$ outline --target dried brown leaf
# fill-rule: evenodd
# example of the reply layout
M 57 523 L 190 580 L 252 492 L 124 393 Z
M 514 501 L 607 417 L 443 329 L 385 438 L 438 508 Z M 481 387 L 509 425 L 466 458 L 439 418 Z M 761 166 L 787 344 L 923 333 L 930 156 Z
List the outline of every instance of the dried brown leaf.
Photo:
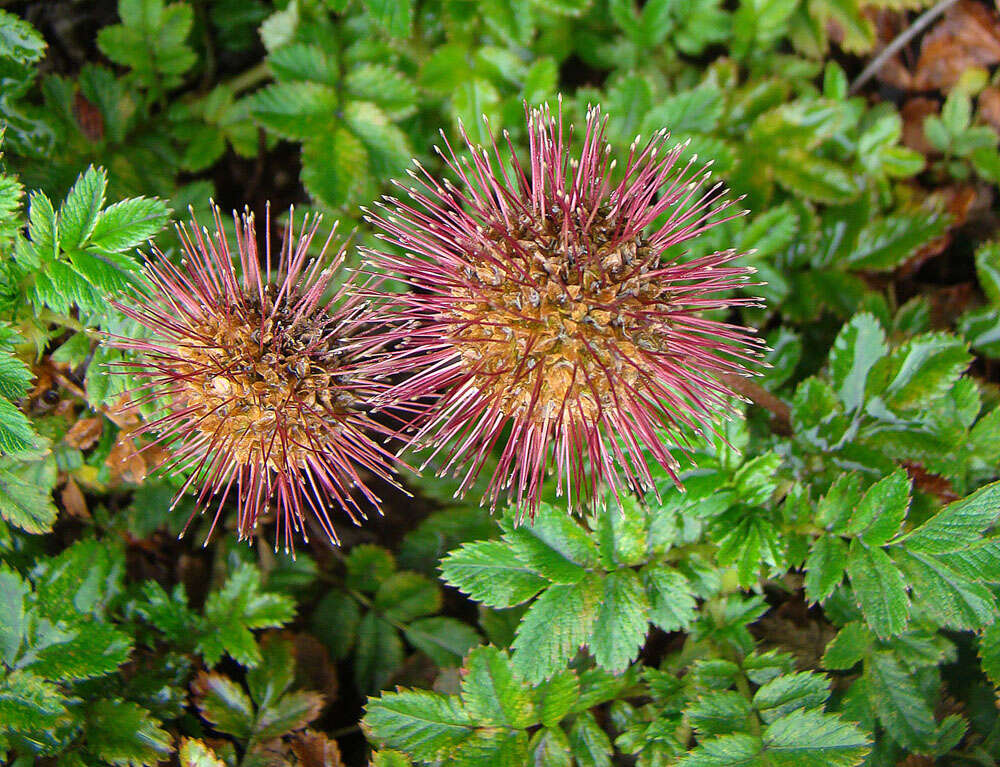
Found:
M 101 436 L 103 429 L 103 419 L 99 417 L 88 417 L 77 420 L 64 436 L 64 443 L 71 447 L 85 450 L 93 446 Z
M 974 0 L 961 0 L 946 12 L 945 16 L 922 40 L 920 56 L 914 72 L 913 87 L 918 90 L 928 90 L 939 89 L 946 92 L 958 81 L 964 71 L 973 67 L 989 67 L 1000 62 L 1000 18 L 995 11 Z

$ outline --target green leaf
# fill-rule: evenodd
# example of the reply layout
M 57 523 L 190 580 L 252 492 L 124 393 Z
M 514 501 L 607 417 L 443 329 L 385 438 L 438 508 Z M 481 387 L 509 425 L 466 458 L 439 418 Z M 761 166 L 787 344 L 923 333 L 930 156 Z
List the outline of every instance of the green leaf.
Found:
M 572 757 L 568 738 L 561 728 L 544 728 L 535 733 L 529 746 L 530 754 L 528 763 L 541 767 L 572 767 Z
M 613 750 L 611 742 L 607 734 L 600 726 L 591 711 L 586 711 L 575 718 L 569 733 L 569 745 L 576 763 L 580 767 L 611 767 Z
M 181 747 L 178 754 L 181 767 L 226 767 L 225 763 L 203 741 L 184 737 L 181 742 Z
M 78 179 L 68 194 L 59 211 L 59 236 L 61 248 L 68 251 L 78 248 L 90 237 L 97 223 L 100 211 L 104 203 L 107 180 L 105 171 L 90 166 Z
M 436 612 L 441 608 L 441 594 L 437 584 L 419 573 L 409 572 L 399 572 L 391 575 L 381 583 L 375 596 L 374 603 L 375 608 L 380 611 L 391 621 L 406 623 L 416 618 Z
M 343 206 L 353 199 L 365 199 L 371 196 L 366 189 L 372 185 L 367 169 L 368 155 L 360 139 L 339 124 L 319 139 L 307 141 L 302 145 L 302 183 L 313 198 L 332 208 Z
M 870 654 L 865 664 L 864 679 L 868 687 L 869 700 L 879 719 L 893 738 L 903 746 L 918 753 L 927 753 L 931 746 L 936 727 L 932 712 L 914 678 L 899 662 L 894 654 L 886 651 L 877 651 Z
M 581 697 L 581 683 L 575 672 L 569 669 L 563 669 L 546 682 L 535 688 L 535 698 L 542 722 L 546 727 L 555 728 L 573 710 L 580 705 Z M 596 673 L 606 673 L 599 670 L 595 670 Z
M 254 732 L 256 724 L 254 707 L 250 699 L 241 686 L 223 674 L 202 672 L 191 685 L 197 707 L 202 716 L 217 730 L 243 740 L 248 739 Z
M 364 5 L 375 21 L 392 37 L 406 37 L 410 34 L 413 17 L 413 11 L 412 0 L 363 0 Z
M 336 118 L 336 113 L 339 106 L 336 92 L 329 86 L 317 82 L 287 81 L 272 84 L 249 97 L 250 112 L 260 124 L 284 138 L 295 140 L 306 140 L 326 133 Z
M 799 149 L 788 149 L 771 159 L 771 168 L 777 182 L 794 194 L 802 195 L 808 199 L 829 204 L 842 204 L 851 200 L 859 193 L 856 178 L 839 165 Z
M 854 724 L 841 720 L 838 716 L 817 711 L 796 710 L 769 725 L 763 734 L 764 750 L 767 755 L 765 763 L 771 767 L 852 767 L 861 763 L 869 750 L 869 740 Z
M 100 760 L 123 767 L 141 767 L 158 763 L 173 751 L 171 735 L 159 727 L 157 722 L 148 711 L 132 702 L 120 700 L 101 700 L 89 707 L 87 714 L 87 746 Z
M 604 590 L 593 631 L 588 644 L 598 665 L 614 673 L 622 672 L 637 656 L 645 639 L 650 606 L 643 588 L 636 573 L 628 568 L 609 573 L 604 579 Z
M 486 764 L 502 767 L 522 767 L 528 758 L 528 735 L 522 731 L 510 731 L 487 729 L 478 729 L 451 754 L 449 760 L 457 767 L 475 767 Z
M 53 620 L 72 620 L 73 613 L 103 615 L 107 604 L 121 592 L 124 574 L 124 554 L 121 547 L 113 541 L 99 541 L 91 539 L 83 539 L 75 542 L 57 555 L 38 564 L 31 575 L 37 585 L 37 602 L 40 612 Z
M 0 676 L 0 733 L 14 731 L 32 732 L 53 725 L 55 718 L 64 713 L 67 700 L 55 685 L 29 671 L 18 669 Z
M 404 752 L 417 759 L 428 761 L 446 757 L 449 751 L 460 745 L 472 734 L 473 720 L 461 706 L 457 697 L 416 690 L 403 690 L 395 693 L 387 693 L 376 699 L 369 699 L 362 723 L 368 737 L 378 743 Z
M 994 686 L 1000 687 L 1000 622 L 994 622 L 983 631 L 979 643 L 979 654 L 982 664 L 982 669 Z
M 823 668 L 834 670 L 848 670 L 861 661 L 867 653 L 873 642 L 873 636 L 862 621 L 852 621 L 841 628 L 836 637 L 827 645 L 822 661 Z
M 853 512 L 845 533 L 849 535 L 858 535 L 867 546 L 880 546 L 886 543 L 899 531 L 910 504 L 910 481 L 905 471 L 900 469 L 889 476 L 879 481 L 867 491 Z
M 931 554 L 903 549 L 897 555 L 896 560 L 902 569 L 918 603 L 924 611 L 942 626 L 962 630 L 977 630 L 993 622 L 997 615 L 997 606 L 989 588 L 964 577 Z
M 359 544 L 351 549 L 345 561 L 346 571 L 345 587 L 372 594 L 379 590 L 381 584 L 397 569 L 393 554 L 385 548 L 371 544 Z
M 1000 306 L 1000 243 L 994 242 L 988 242 L 979 247 L 976 251 L 975 256 L 976 271 L 980 286 L 991 303 L 996 306 Z
M 319 693 L 308 691 L 295 691 L 282 696 L 277 700 L 261 708 L 255 723 L 254 739 L 259 742 L 266 742 L 303 728 L 320 716 L 324 705 L 323 697 Z
M 366 63 L 351 68 L 344 79 L 344 86 L 355 99 L 370 100 L 382 109 L 390 119 L 398 120 L 408 117 L 416 110 L 417 100 L 417 91 L 412 82 L 394 68 L 381 64 Z
M 450 617 L 436 616 L 413 621 L 407 628 L 405 635 L 410 644 L 426 653 L 440 668 L 461 665 L 462 658 L 482 640 L 475 629 L 459 620 Z
M 747 729 L 753 712 L 746 697 L 738 692 L 728 690 L 719 692 L 711 692 L 689 705 L 685 711 L 685 717 L 692 727 L 702 736 L 710 736 L 727 735 Z
M 351 101 L 344 104 L 342 109 L 344 122 L 361 141 L 369 156 L 369 169 L 373 176 L 379 179 L 394 176 L 402 172 L 410 162 L 413 152 L 406 134 L 398 127 L 392 123 L 382 109 L 372 103 L 364 101 Z
M 907 624 L 910 610 L 910 603 L 906 591 L 906 583 L 899 569 L 881 548 L 869 548 L 856 538 L 851 544 L 848 557 L 847 572 L 859 604 L 872 630 L 882 639 L 901 633 Z
M 878 320 L 872 314 L 862 313 L 855 316 L 841 328 L 830 352 L 830 372 L 833 385 L 846 411 L 851 412 L 860 407 L 864 401 L 865 385 L 869 372 L 874 365 L 887 351 L 885 334 Z
M 860 231 L 856 244 L 847 260 L 852 269 L 888 271 L 897 267 L 921 247 L 944 233 L 947 223 L 946 217 L 931 212 L 912 215 L 900 215 L 875 218 Z
M 328 52 L 319 46 L 295 43 L 282 46 L 272 51 L 268 57 L 268 65 L 277 80 L 292 80 L 313 81 L 334 87 L 338 85 L 340 73 L 338 63 L 332 51 Z
M 358 627 L 358 635 L 356 653 L 354 661 L 354 679 L 359 690 L 372 693 L 385 688 L 388 681 L 403 663 L 404 654 L 402 642 L 396 629 L 389 623 L 374 612 L 369 612 L 362 619 Z
M 951 503 L 909 534 L 900 539 L 907 549 L 930 554 L 938 554 L 960 550 L 979 541 L 983 532 L 995 523 L 1000 514 L 1000 483 L 995 482 L 982 488 L 962 499 Z
M 955 337 L 944 333 L 928 333 L 913 338 L 880 362 L 870 377 L 869 389 L 879 396 L 889 409 L 898 412 L 926 407 L 947 392 L 967 367 L 971 359 L 964 343 Z
M 0 469 L 0 513 L 5 520 L 33 533 L 48 532 L 57 512 L 45 492 L 39 496 L 35 488 L 26 487 L 20 488 L 20 496 L 7 494 L 17 492 L 17 484 L 10 473 Z M 0 396 L 0 455 L 26 452 L 36 448 L 38 438 L 29 420 L 14 404 Z M 12 367 L 6 364 L 5 373 Z M 9 377 L 7 383 L 12 383 Z
M 32 63 L 41 59 L 45 52 L 46 44 L 40 33 L 28 22 L 4 10 L 0 10 L 0 58 L 8 58 L 20 63 Z
M 357 634 L 357 629 L 361 618 L 359 606 L 355 599 L 345 592 L 335 589 L 329 592 L 318 604 L 312 615 L 313 633 L 326 644 L 334 660 L 342 660 L 347 656 L 354 644 Z
M 441 569 L 445 582 L 454 587 L 474 600 L 494 608 L 506 608 L 525 602 L 536 594 L 546 585 L 546 581 L 520 560 L 514 552 L 512 546 L 500 541 L 477 541 L 465 544 L 448 554 L 441 562 Z
M 828 598 L 842 581 L 847 564 L 848 554 L 847 546 L 841 538 L 827 535 L 821 537 L 815 541 L 805 562 L 805 571 L 804 586 L 807 599 L 811 603 L 821 602 Z
M 541 682 L 563 668 L 591 634 L 597 617 L 598 605 L 603 593 L 602 578 L 591 575 L 574 584 L 553 586 L 544 591 L 523 616 L 512 648 L 514 669 L 521 677 L 532 683 Z
M 0 467 L 0 516 L 4 521 L 29 533 L 36 534 L 48 532 L 51 528 L 58 513 L 51 497 L 51 489 L 55 482 L 56 469 L 53 460 L 38 461 L 8 469 Z M 0 398 L 0 417 L 3 417 L 4 406 L 10 404 Z M 1 442 L 0 447 L 7 448 L 7 442 Z M 0 439 L 4 432 L 0 429 Z
M 513 522 L 508 516 L 503 523 L 505 532 L 503 539 L 510 547 L 516 557 L 533 570 L 553 583 L 567 585 L 580 582 L 587 575 L 587 569 L 597 565 L 598 558 L 595 544 L 578 522 L 567 514 L 555 510 L 543 503 L 534 522 L 527 525 L 514 526 Z
M 0 659 L 9 667 L 13 666 L 22 640 L 24 613 L 24 598 L 29 592 L 28 586 L 23 582 L 17 573 L 10 570 L 0 569 L 0 612 L 4 617 L 4 621 L 0 625 Z
M 823 706 L 830 694 L 830 682 L 826 677 L 807 671 L 778 677 L 761 686 L 753 696 L 753 705 L 765 723 L 770 723 L 793 712 L 797 709 L 808 709 Z
M 278 627 L 291 620 L 295 612 L 294 602 L 287 596 L 262 592 L 260 572 L 251 564 L 241 564 L 230 576 L 221 590 L 211 593 L 206 601 L 205 618 L 210 630 L 198 639 L 198 648 L 208 666 L 215 665 L 226 652 L 244 666 L 252 667 L 260 661 L 260 652 L 249 629 Z
M 643 569 L 642 574 L 649 590 L 650 610 L 648 619 L 665 631 L 685 630 L 697 616 L 697 604 L 690 582 L 683 574 L 664 565 L 654 565 Z
M 159 232 L 167 224 L 170 210 L 163 201 L 155 198 L 138 197 L 114 203 L 101 212 L 90 236 L 89 243 L 91 247 L 107 253 L 115 253 L 128 251 L 142 244 Z
M 531 692 L 514 675 L 512 665 L 507 653 L 492 647 L 478 647 L 469 654 L 462 679 L 462 700 L 466 710 L 481 725 L 525 729 L 539 722 Z

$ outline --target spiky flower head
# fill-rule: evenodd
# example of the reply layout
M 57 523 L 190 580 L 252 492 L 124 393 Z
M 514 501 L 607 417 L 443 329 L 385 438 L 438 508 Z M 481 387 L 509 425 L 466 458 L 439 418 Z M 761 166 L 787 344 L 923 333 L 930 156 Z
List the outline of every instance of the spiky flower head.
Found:
M 704 317 L 704 311 L 759 304 L 755 299 L 731 295 L 753 269 L 731 264 L 740 256 L 732 249 L 686 260 L 664 256 L 665 251 L 744 211 L 731 212 L 722 184 L 707 185 L 711 172 L 695 160 L 679 162 L 685 146 L 670 146 L 667 131 L 659 131 L 643 144 L 637 137 L 619 174 L 605 135 L 607 120 L 596 107 L 589 110 L 579 155 L 571 153 L 572 132 L 547 108 L 527 111 L 528 159 L 522 164 L 505 130 L 503 145 L 476 146 L 462 129 L 468 155 L 460 158 L 448 142 L 438 152 L 459 183 L 436 179 L 417 162 L 411 187 L 400 184 L 404 200 L 388 196 L 369 217 L 382 239 L 401 250 L 366 251 L 373 266 L 409 283 L 412 291 L 385 304 L 382 337 L 387 349 L 382 370 L 412 374 L 389 391 L 386 397 L 409 404 L 411 444 L 430 447 L 443 469 L 465 475 L 459 492 L 466 490 L 481 471 L 488 454 L 499 446 L 500 456 L 486 493 L 493 507 L 503 494 L 533 516 L 547 471 L 558 474 L 556 493 L 592 503 L 604 482 L 615 492 L 654 488 L 650 457 L 676 481 L 677 461 L 662 437 L 677 438 L 685 429 L 712 430 L 720 412 L 731 409 L 731 393 L 719 379 L 748 373 L 744 365 L 760 355 L 760 344 L 749 329 Z
M 219 519 L 225 501 L 235 489 L 238 506 L 237 528 L 240 539 L 251 538 L 261 517 L 273 509 L 277 525 L 275 544 L 294 549 L 296 531 L 308 540 L 306 515 L 311 515 L 331 542 L 338 542 L 329 510 L 332 505 L 356 523 L 366 515 L 362 505 L 379 509 L 380 500 L 364 482 L 373 475 L 392 483 L 392 457 L 368 435 L 383 430 L 367 414 L 367 402 L 379 392 L 379 386 L 364 375 L 352 350 L 362 309 L 361 300 L 350 292 L 351 279 L 332 291 L 332 284 L 343 266 L 344 246 L 332 260 L 325 259 L 336 225 L 315 259 L 307 255 L 321 219 L 305 217 L 297 234 L 293 210 L 276 256 L 272 252 L 269 207 L 265 227 L 263 252 L 259 252 L 253 214 L 233 215 L 236 233 L 235 249 L 226 235 L 219 209 L 213 203 L 214 232 L 200 227 L 192 215 L 191 227 L 177 225 L 183 253 L 178 267 L 155 247 L 144 271 L 147 282 L 133 299 L 115 305 L 151 332 L 151 338 L 115 338 L 114 346 L 139 352 L 138 361 L 116 369 L 143 379 L 131 405 L 155 401 L 163 406 L 142 428 L 172 450 L 166 471 L 191 471 L 177 498 L 193 485 L 199 486 L 198 507 L 204 510 L 211 495 L 219 495 L 209 535 Z

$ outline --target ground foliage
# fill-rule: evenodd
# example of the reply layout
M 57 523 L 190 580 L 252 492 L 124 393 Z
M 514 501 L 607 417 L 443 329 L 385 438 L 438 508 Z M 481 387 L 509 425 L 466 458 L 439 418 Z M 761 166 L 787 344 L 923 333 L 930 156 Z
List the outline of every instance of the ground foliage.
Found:
M 543 765 L 994 766 L 1000 763 L 1000 536 L 1000 406 L 1000 246 L 997 241 L 1000 20 L 989 4 L 960 0 L 854 95 L 848 83 L 926 4 L 920 0 L 548 0 L 174 0 L 0 3 L 0 615 L 0 752 L 11 764 L 218 765 Z M 561 91 L 565 116 L 580 121 L 589 102 L 602 104 L 616 151 L 664 126 L 716 169 L 753 211 L 694 240 L 685 259 L 730 246 L 750 251 L 768 307 L 740 313 L 768 339 L 770 369 L 744 389 L 746 412 L 710 440 L 695 438 L 680 467 L 686 493 L 658 475 L 658 497 L 626 498 L 584 518 L 568 517 L 551 487 L 533 527 L 516 526 L 514 509 L 491 517 L 432 472 L 404 477 L 415 498 L 387 493 L 386 517 L 345 534 L 341 551 L 318 543 L 291 557 L 236 544 L 229 529 L 203 548 L 201 520 L 178 542 L 191 502 L 167 510 L 180 479 L 154 473 L 161 456 L 134 433 L 142 414 L 116 407 L 129 383 L 106 372 L 123 354 L 99 343 L 104 334 L 137 332 L 105 300 L 135 279 L 148 238 L 176 253 L 168 222 L 214 197 L 225 207 L 297 204 L 326 211 L 370 241 L 358 209 L 388 191 L 414 155 L 435 170 L 438 129 L 454 139 L 460 120 L 475 138 L 506 126 L 515 144 L 523 138 L 523 102 L 553 101 Z

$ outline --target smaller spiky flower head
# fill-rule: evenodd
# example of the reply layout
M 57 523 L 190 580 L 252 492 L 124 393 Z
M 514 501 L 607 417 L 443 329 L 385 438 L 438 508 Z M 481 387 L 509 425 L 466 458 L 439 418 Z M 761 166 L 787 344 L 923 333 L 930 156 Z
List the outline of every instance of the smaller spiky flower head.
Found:
M 747 374 L 744 364 L 759 357 L 761 347 L 752 330 L 703 317 L 704 310 L 759 305 L 756 299 L 732 296 L 753 269 L 730 265 L 740 255 L 730 249 L 685 261 L 663 257 L 664 251 L 746 211 L 729 214 L 722 184 L 706 185 L 711 173 L 695 161 L 679 162 L 684 146 L 669 146 L 667 131 L 658 131 L 643 145 L 637 137 L 617 180 L 600 108 L 589 109 L 580 154 L 572 156 L 561 116 L 544 109 L 527 111 L 529 152 L 527 166 L 522 165 L 506 132 L 506 148 L 474 146 L 462 129 L 470 158 L 459 158 L 445 137 L 447 151 L 437 150 L 460 184 L 438 180 L 416 163 L 413 186 L 401 186 L 407 201 L 389 197 L 368 218 L 401 253 L 366 251 L 373 266 L 407 282 L 414 290 L 383 307 L 384 372 L 412 374 L 386 394 L 411 409 L 411 444 L 433 447 L 445 470 L 464 473 L 461 493 L 477 478 L 489 453 L 499 444 L 501 454 L 487 491 L 493 507 L 502 494 L 533 516 L 547 471 L 558 474 L 557 493 L 593 502 L 603 481 L 617 494 L 624 488 L 640 492 L 655 487 L 647 456 L 663 466 L 676 483 L 677 461 L 661 439 L 662 431 L 678 440 L 683 429 L 714 430 L 718 413 L 730 410 L 732 393 L 720 381 L 726 374 Z
M 215 233 L 199 226 L 192 213 L 191 228 L 176 226 L 184 253 L 177 267 L 155 248 L 144 271 L 147 283 L 131 301 L 115 303 L 120 310 L 153 333 L 151 338 L 114 338 L 114 346 L 139 352 L 139 361 L 116 369 L 144 379 L 130 405 L 164 401 L 167 405 L 142 427 L 173 452 L 164 469 L 192 471 L 177 496 L 199 483 L 198 506 L 204 509 L 210 496 L 220 494 L 209 537 L 232 490 L 236 488 L 239 505 L 237 527 L 240 539 L 251 538 L 262 516 L 274 506 L 277 527 L 275 544 L 294 549 L 294 531 L 308 540 L 306 515 L 310 513 L 333 544 L 338 541 L 327 507 L 332 503 L 357 523 L 366 515 L 352 493 L 353 488 L 376 510 L 381 502 L 363 481 L 366 473 L 392 483 L 392 457 L 367 435 L 384 430 L 369 418 L 364 408 L 380 388 L 359 369 L 352 348 L 364 307 L 350 291 L 351 279 L 327 297 L 346 253 L 343 246 L 329 264 L 324 256 L 337 228 L 331 232 L 318 259 L 306 255 L 321 220 L 306 217 L 296 235 L 293 211 L 273 265 L 268 207 L 264 254 L 259 254 L 253 214 L 234 215 L 238 272 L 218 208 L 213 203 Z

